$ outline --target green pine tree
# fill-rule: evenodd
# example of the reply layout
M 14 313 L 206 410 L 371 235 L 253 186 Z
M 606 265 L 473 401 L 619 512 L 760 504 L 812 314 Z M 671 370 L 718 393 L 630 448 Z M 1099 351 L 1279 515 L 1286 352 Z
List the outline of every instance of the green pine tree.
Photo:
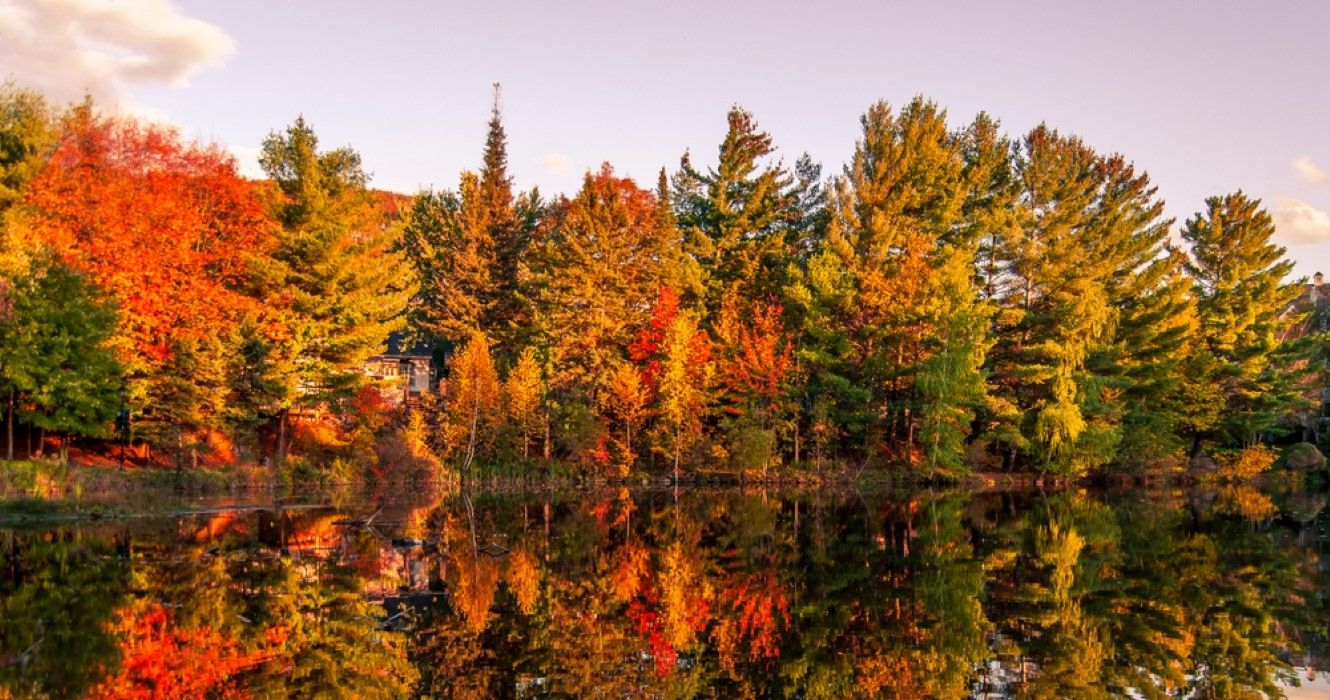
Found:
M 1232 445 L 1253 445 L 1262 434 L 1273 429 L 1279 418 L 1297 402 L 1296 376 L 1290 345 L 1284 341 L 1286 328 L 1297 320 L 1288 313 L 1301 288 L 1301 283 L 1287 282 L 1294 264 L 1285 258 L 1285 249 L 1270 241 L 1275 231 L 1271 217 L 1257 201 L 1240 192 L 1206 199 L 1206 209 L 1186 221 L 1181 236 L 1190 246 L 1186 267 L 1191 276 L 1200 322 L 1198 356 L 1189 363 L 1187 381 L 1189 399 L 1204 395 L 1210 387 L 1218 387 L 1223 406 L 1206 420 L 1193 421 L 1193 450 L 1198 449 L 1202 439 L 1213 435 Z
M 121 369 L 107 343 L 116 330 L 116 312 L 82 276 L 45 256 L 34 261 L 28 273 L 14 280 L 11 309 L 0 321 L 0 393 L 6 402 L 6 458 L 13 460 L 13 434 L 15 419 L 63 436 L 105 434 L 120 404 Z
M 351 392 L 362 380 L 363 360 L 382 350 L 388 334 L 401 328 L 413 281 L 401 255 L 393 251 L 397 231 L 381 218 L 374 206 L 359 155 L 349 147 L 321 152 L 314 130 L 300 117 L 283 132 L 273 132 L 264 140 L 260 164 L 278 188 L 269 206 L 279 225 L 276 248 L 256 262 L 257 290 L 263 299 L 281 306 L 273 310 L 287 330 L 280 341 L 290 345 L 285 352 L 273 354 L 291 359 L 272 368 L 277 375 L 269 383 L 297 393 L 279 400 L 279 422 L 284 429 L 289 406 L 295 403 L 318 405 Z
M 414 269 L 419 283 L 417 295 L 411 306 L 413 326 L 420 332 L 441 339 L 451 346 L 458 345 L 487 326 L 495 296 L 494 270 L 497 264 L 493 240 L 484 222 L 480 182 L 475 174 L 463 173 L 459 192 L 423 192 L 416 197 L 404 220 L 400 247 Z
M 796 286 L 791 295 L 801 302 L 809 343 L 802 353 L 817 382 L 833 392 L 831 405 L 839 405 L 842 423 L 860 432 L 867 445 L 898 445 L 896 457 L 912 461 L 918 452 L 932 466 L 958 467 L 974 409 L 983 400 L 984 384 L 980 370 L 986 348 L 987 305 L 981 302 L 974 281 L 975 246 L 966 223 L 967 169 L 961 136 L 948 130 L 944 111 L 919 97 L 896 115 L 886 103 L 874 104 L 862 119 L 863 133 L 844 179 L 831 190 L 830 219 L 820 251 L 808 265 L 808 284 Z M 864 393 L 843 391 L 848 386 L 860 387 Z
M 775 298 L 782 290 L 794 232 L 802 220 L 795 177 L 778 161 L 770 161 L 775 151 L 770 135 L 760 130 L 751 114 L 735 106 L 728 114 L 729 129 L 719 149 L 719 163 L 705 172 L 698 170 L 687 153 L 682 158 L 680 171 L 675 175 L 673 197 L 679 224 L 684 233 L 692 275 L 700 280 L 701 295 L 698 299 L 710 315 L 719 309 L 726 296 L 736 295 L 742 298 Z

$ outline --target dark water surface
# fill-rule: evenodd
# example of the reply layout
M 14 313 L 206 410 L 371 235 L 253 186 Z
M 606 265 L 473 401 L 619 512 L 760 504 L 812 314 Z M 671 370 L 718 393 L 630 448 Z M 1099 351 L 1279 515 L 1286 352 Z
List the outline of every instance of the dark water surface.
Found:
M 198 514 L 0 527 L 0 697 L 647 697 L 936 698 L 1262 697 L 1325 697 L 1330 596 L 1326 498 L 1321 494 L 1268 495 L 1248 488 L 1217 491 L 867 494 L 851 491 L 599 491 L 579 493 L 434 493 L 422 486 L 348 506 L 262 504 Z

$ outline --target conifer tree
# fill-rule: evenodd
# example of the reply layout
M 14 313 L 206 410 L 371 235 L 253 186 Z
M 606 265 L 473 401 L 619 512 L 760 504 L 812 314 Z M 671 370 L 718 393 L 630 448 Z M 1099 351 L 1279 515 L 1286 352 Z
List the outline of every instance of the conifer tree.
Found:
M 412 323 L 417 331 L 443 340 L 446 347 L 460 345 L 476 331 L 484 331 L 494 340 L 498 354 L 511 360 L 530 341 L 535 320 L 528 257 L 546 206 L 536 191 L 515 196 L 508 168 L 507 139 L 500 111 L 499 88 L 497 84 L 479 173 L 462 172 L 458 191 L 424 192 L 418 195 L 404 221 L 400 246 L 419 278 L 418 294 L 412 304 Z
M 283 406 L 297 400 L 314 405 L 347 394 L 361 382 L 363 360 L 382 350 L 388 334 L 401 328 L 412 283 L 400 254 L 392 251 L 395 234 L 374 208 L 359 154 L 348 147 L 322 152 L 313 129 L 300 117 L 283 132 L 273 132 L 264 140 L 260 163 L 277 188 L 269 207 L 279 225 L 276 249 L 256 263 L 257 287 L 266 298 L 286 302 L 274 312 L 286 329 L 282 341 L 291 344 L 291 364 L 273 369 L 296 379 L 277 384 L 297 387 L 300 397 L 288 397 Z M 282 429 L 285 425 L 287 408 L 278 413 Z
M 986 306 L 980 303 L 972 279 L 975 249 L 964 223 L 967 176 L 961 138 L 949 131 L 943 110 L 918 98 L 897 116 L 886 103 L 877 103 L 862 117 L 863 134 L 844 178 L 832 189 L 829 222 L 822 252 L 809 264 L 809 283 L 797 289 L 811 343 L 825 346 L 803 354 L 829 388 L 857 385 L 869 394 L 853 416 L 842 417 L 846 425 L 857 425 L 868 444 L 894 443 L 905 448 L 898 456 L 913 460 L 916 449 L 926 443 L 929 462 L 958 467 L 962 439 L 968 431 L 969 417 L 983 396 L 983 377 L 979 370 L 986 347 Z
M 418 282 L 417 293 L 411 305 L 413 324 L 417 331 L 437 337 L 451 346 L 459 345 L 472 335 L 486 327 L 496 295 L 493 275 L 497 264 L 494 243 L 485 221 L 480 180 L 474 173 L 463 173 L 459 192 L 423 192 L 416 197 L 403 222 L 401 249 L 415 271 Z
M 1181 236 L 1190 246 L 1186 268 L 1191 277 L 1200 321 L 1198 357 L 1190 363 L 1187 379 L 1189 400 L 1194 400 L 1210 386 L 1220 388 L 1223 409 L 1210 422 L 1198 421 L 1194 426 L 1193 451 L 1203 438 L 1214 433 L 1235 445 L 1252 446 L 1296 400 L 1295 377 L 1283 330 L 1296 320 L 1288 312 L 1302 285 L 1285 281 L 1294 266 L 1285 256 L 1285 250 L 1271 241 L 1275 229 L 1271 218 L 1258 201 L 1240 192 L 1208 198 L 1204 210 L 1186 221 Z
M 539 215 L 541 207 L 538 194 L 534 192 L 518 197 L 514 197 L 512 179 L 508 171 L 507 136 L 502 121 L 499 86 L 496 82 L 494 86 L 494 97 L 479 177 L 481 209 L 480 214 L 493 245 L 494 263 L 491 274 L 493 287 L 487 308 L 484 327 L 497 339 L 502 355 L 510 358 L 516 355 L 519 341 L 528 334 L 527 327 L 533 322 L 529 296 L 524 283 L 524 266 L 534 230 L 534 219 Z
M 1112 424 L 1090 414 L 1099 399 L 1098 386 L 1084 369 L 1090 356 L 1111 334 L 1116 315 L 1103 281 L 1116 272 L 1096 247 L 1097 231 L 1094 206 L 1100 193 L 1099 157 L 1078 139 L 1063 136 L 1042 125 L 1025 136 L 1016 159 L 1016 175 L 1020 190 L 1019 227 L 1004 244 L 1001 275 L 1004 279 L 991 368 L 1002 412 L 990 416 L 990 437 L 1003 443 L 1008 463 L 1027 453 L 1039 468 L 1077 474 L 1106 460 L 1116 439 Z
M 794 178 L 780 161 L 770 162 L 775 150 L 770 136 L 760 130 L 751 114 L 735 106 L 728 114 L 728 131 L 719 149 L 718 165 L 704 172 L 694 167 L 690 154 L 685 154 L 674 180 L 674 202 L 690 259 L 690 274 L 698 278 L 702 292 L 701 301 L 710 314 L 717 309 L 728 294 L 749 298 L 776 298 L 780 293 L 790 251 L 790 230 L 801 221 Z

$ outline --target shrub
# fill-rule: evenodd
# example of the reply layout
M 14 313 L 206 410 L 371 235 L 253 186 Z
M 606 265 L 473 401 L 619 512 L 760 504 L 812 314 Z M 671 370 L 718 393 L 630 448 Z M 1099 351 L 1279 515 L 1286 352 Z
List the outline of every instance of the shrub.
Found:
M 1314 444 L 1302 442 L 1290 446 L 1285 449 L 1280 461 L 1285 468 L 1301 471 L 1308 470 L 1320 470 L 1326 467 L 1326 458 Z
M 1277 459 L 1273 449 L 1263 445 L 1258 445 L 1236 452 L 1219 455 L 1216 460 L 1219 469 L 1215 477 L 1220 481 L 1230 483 L 1248 481 L 1252 480 L 1269 469 Z

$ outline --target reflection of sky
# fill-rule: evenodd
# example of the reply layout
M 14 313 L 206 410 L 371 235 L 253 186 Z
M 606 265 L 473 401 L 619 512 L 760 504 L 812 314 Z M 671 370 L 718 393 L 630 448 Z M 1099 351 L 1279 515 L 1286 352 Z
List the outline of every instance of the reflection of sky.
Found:
M 1313 681 L 1306 680 L 1305 673 L 1299 670 L 1302 678 L 1301 687 L 1289 687 L 1284 690 L 1289 700 L 1306 700 L 1330 698 L 1330 678 L 1325 675 L 1320 675 Z
M 1089 3 L 1042 0 L 990 3 L 740 1 L 725 3 L 685 0 L 665 3 L 579 2 L 393 3 L 390 9 L 342 0 L 241 1 L 151 0 L 13 0 L 0 15 L 0 72 L 75 97 L 84 92 L 180 123 L 188 133 L 227 142 L 250 163 L 263 135 L 303 112 L 330 144 L 354 144 L 381 186 L 401 191 L 455 184 L 458 170 L 477 165 L 492 82 L 502 81 L 516 183 L 551 193 L 574 190 L 582 173 L 606 160 L 647 183 L 661 166 L 674 167 L 685 147 L 708 161 L 722 135 L 724 111 L 735 101 L 751 109 L 790 158 L 806 148 L 833 173 L 851 152 L 859 114 L 877 97 L 899 104 L 920 92 L 938 99 L 958 121 L 987 109 L 1017 133 L 1041 121 L 1080 134 L 1097 149 L 1122 152 L 1151 173 L 1173 216 L 1183 219 L 1201 207 L 1204 196 L 1243 188 L 1283 211 L 1287 240 L 1306 239 L 1290 249 L 1304 275 L 1330 266 L 1330 140 L 1329 42 L 1330 2 Z

